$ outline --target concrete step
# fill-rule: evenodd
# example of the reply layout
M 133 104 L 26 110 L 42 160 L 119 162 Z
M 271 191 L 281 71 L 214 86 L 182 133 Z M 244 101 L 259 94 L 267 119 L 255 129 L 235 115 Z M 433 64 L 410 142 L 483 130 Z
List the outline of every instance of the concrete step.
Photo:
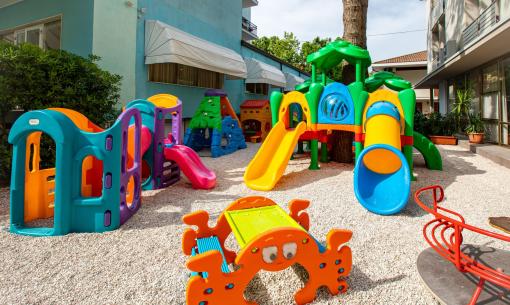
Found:
M 460 146 L 469 150 L 472 152 L 491 160 L 500 165 L 510 168 L 510 148 L 503 146 L 492 144 L 473 144 L 466 140 L 459 140 L 459 146 Z

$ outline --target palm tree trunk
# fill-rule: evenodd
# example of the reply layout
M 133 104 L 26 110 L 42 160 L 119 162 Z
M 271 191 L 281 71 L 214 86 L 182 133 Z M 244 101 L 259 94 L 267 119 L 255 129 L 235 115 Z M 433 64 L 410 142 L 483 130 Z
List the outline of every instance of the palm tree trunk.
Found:
M 368 0 L 343 0 L 343 22 L 344 30 L 343 39 L 355 45 L 366 48 L 366 28 L 367 20 Z M 352 163 L 354 156 L 352 150 L 352 145 L 354 138 L 353 132 L 341 131 L 333 131 L 332 138 L 333 147 L 331 157 L 333 161 L 344 163 Z M 347 84 L 352 83 L 355 79 L 355 66 L 347 64 L 343 66 L 342 75 L 342 83 Z

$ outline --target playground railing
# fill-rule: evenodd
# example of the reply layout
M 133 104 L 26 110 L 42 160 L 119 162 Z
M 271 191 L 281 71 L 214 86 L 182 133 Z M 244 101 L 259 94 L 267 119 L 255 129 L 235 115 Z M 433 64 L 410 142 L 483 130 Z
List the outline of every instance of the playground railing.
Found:
M 420 188 L 415 194 L 415 201 L 422 209 L 431 214 L 434 215 L 434 219 L 426 223 L 423 229 L 423 234 L 428 244 L 441 256 L 445 259 L 453 263 L 460 272 L 473 274 L 479 278 L 479 282 L 470 304 L 475 304 L 484 287 L 485 281 L 510 289 L 510 275 L 506 274 L 499 268 L 493 268 L 485 264 L 474 255 L 470 255 L 464 252 L 461 248 L 463 241 L 464 230 L 491 238 L 510 243 L 510 237 L 466 224 L 465 220 L 462 215 L 457 212 L 443 207 L 438 204 L 444 200 L 444 192 L 442 187 L 438 185 Z M 431 199 L 431 206 L 426 204 L 422 199 L 427 193 Z

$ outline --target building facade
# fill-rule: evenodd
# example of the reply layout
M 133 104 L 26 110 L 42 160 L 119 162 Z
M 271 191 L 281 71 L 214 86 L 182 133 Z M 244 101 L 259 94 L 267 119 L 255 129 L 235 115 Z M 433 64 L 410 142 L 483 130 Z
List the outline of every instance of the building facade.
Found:
M 407 54 L 375 62 L 371 66 L 374 72 L 383 71 L 387 71 L 395 74 L 410 82 L 414 86 L 427 75 L 427 51 L 422 51 L 414 53 Z M 429 89 L 415 89 L 416 95 L 416 110 L 426 114 L 436 111 L 438 111 L 438 97 L 437 90 L 433 91 L 431 96 Z
M 438 89 L 439 95 L 440 112 L 445 113 L 450 111 L 455 101 L 458 90 L 469 90 L 473 91 L 472 112 L 481 116 L 486 126 L 486 137 L 490 142 L 509 146 L 510 140 L 508 131 L 510 118 L 510 44 L 510 0 L 428 0 L 428 32 L 427 75 L 417 84 L 418 88 Z
M 246 99 L 267 99 L 273 90 L 283 90 L 287 85 L 288 73 L 298 82 L 308 77 L 308 74 L 252 46 L 248 41 L 257 38 L 257 27 L 251 22 L 251 7 L 258 5 L 258 0 L 194 0 L 82 0 L 78 1 L 58 0 L 0 0 L 0 39 L 15 43 L 33 43 L 43 48 L 62 49 L 85 57 L 92 53 L 101 57 L 99 64 L 102 68 L 122 76 L 121 93 L 122 104 L 138 98 L 146 98 L 157 93 L 168 93 L 178 96 L 183 102 L 183 115 L 186 119 L 192 116 L 207 88 L 223 89 L 227 94 L 235 110 L 239 111 L 240 104 Z M 248 71 L 244 60 L 256 61 L 259 71 Z M 156 40 L 153 36 L 155 29 L 160 37 Z M 180 51 L 174 55 L 176 48 Z

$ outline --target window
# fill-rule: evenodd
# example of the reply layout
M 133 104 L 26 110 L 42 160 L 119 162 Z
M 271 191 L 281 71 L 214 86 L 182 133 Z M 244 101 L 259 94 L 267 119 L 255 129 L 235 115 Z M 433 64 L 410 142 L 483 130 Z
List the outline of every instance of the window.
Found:
M 24 43 L 28 43 L 39 46 L 44 49 L 60 49 L 61 31 L 61 20 L 60 19 L 38 24 L 3 32 L 0 36 L 0 40 L 8 42 L 17 45 Z
M 268 84 L 260 83 L 246 83 L 246 92 L 254 94 L 267 95 L 269 90 L 269 86 Z
M 175 63 L 162 63 L 160 64 L 151 64 L 148 69 L 149 81 L 156 82 L 181 85 L 199 87 L 219 89 L 223 88 L 224 74 L 189 66 Z

